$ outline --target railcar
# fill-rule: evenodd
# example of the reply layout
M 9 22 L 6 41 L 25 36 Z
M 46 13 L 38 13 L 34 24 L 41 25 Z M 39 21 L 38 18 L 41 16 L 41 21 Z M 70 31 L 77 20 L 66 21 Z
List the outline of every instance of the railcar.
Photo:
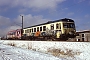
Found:
M 62 19 L 61 19 L 53 21 L 49 21 L 45 23 L 40 24 L 31 26 L 29 27 L 24 28 L 23 31 L 23 39 L 37 40 L 58 40 L 56 39 L 61 40 L 68 40 L 68 38 L 75 38 L 76 34 L 75 36 L 76 32 L 75 24 L 74 20 L 66 18 Z
M 13 40 L 17 39 L 21 39 L 21 29 L 16 29 L 18 30 L 13 30 L 8 32 L 7 37 L 8 40 L 14 39 Z

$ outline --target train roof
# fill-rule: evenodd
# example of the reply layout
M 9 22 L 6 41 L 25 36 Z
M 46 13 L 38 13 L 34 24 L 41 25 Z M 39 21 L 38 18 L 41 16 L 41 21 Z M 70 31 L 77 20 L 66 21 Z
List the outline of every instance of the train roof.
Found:
M 31 26 L 29 27 L 25 27 L 28 28 L 29 28 L 42 25 L 48 24 L 61 21 L 64 22 L 74 22 L 74 20 L 66 18 L 62 19 L 61 19 L 53 21 L 49 21 L 45 23 L 40 24 Z M 25 29 L 25 28 L 24 27 L 24 29 Z

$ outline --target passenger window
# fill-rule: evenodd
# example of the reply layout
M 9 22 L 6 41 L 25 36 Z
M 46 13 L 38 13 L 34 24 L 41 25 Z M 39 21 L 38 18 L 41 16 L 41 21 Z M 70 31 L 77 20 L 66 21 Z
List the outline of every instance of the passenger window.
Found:
M 58 24 L 57 22 L 56 27 L 56 29 L 61 29 L 61 24 L 60 23 Z
M 31 33 L 31 28 L 30 31 Z
M 42 27 L 40 27 L 40 31 L 42 31 Z
M 39 31 L 39 27 L 37 27 L 37 31 Z
M 59 24 L 57 22 L 56 26 L 56 29 L 59 29 Z
M 82 34 L 82 37 L 84 37 L 84 34 Z
M 43 26 L 43 31 L 46 31 L 46 26 Z
M 51 24 L 51 30 L 54 30 L 54 24 Z
M 28 30 L 25 30 L 25 33 L 28 33 Z
M 33 33 L 33 29 L 32 27 L 32 31 Z
M 27 28 L 27 32 L 28 34 L 28 30 Z
M 28 31 L 29 30 L 26 30 L 26 34 Z
M 34 28 L 34 32 L 36 32 L 36 28 Z
M 63 23 L 63 27 L 66 28 L 68 28 L 68 24 L 67 23 Z

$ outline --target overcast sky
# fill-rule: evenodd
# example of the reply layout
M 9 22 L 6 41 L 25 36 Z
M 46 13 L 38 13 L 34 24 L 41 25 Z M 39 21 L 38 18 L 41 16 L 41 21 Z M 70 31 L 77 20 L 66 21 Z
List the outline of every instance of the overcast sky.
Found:
M 29 27 L 29 26 L 41 23 L 52 20 L 56 20 L 64 18 L 70 18 L 74 20 L 76 25 L 76 29 L 79 30 L 86 30 L 90 29 L 90 25 L 89 27 L 90 23 L 90 0 L 12 0 L 14 1 L 10 0 L 0 0 L 0 36 L 1 36 L 5 35 L 8 31 L 16 29 L 21 28 L 21 16 L 19 15 L 23 15 L 24 17 L 24 27 Z

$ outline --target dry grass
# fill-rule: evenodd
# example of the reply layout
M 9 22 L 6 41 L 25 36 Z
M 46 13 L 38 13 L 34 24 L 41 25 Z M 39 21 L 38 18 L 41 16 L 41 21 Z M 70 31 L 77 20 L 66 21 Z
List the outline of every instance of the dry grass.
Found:
M 32 49 L 32 45 L 28 43 L 28 48 L 26 49 Z
M 65 49 L 65 51 L 64 51 L 61 49 L 55 49 L 57 48 L 50 49 L 49 47 L 48 52 L 57 57 L 64 57 L 62 56 L 66 57 L 64 56 L 68 57 L 66 56 L 70 57 L 74 57 L 74 55 L 79 55 L 81 52 L 76 51 L 75 53 L 73 50 Z
M 8 45 L 12 46 L 16 46 L 16 44 L 12 43 L 8 43 Z
M 33 48 L 32 50 L 35 51 L 37 50 Z

